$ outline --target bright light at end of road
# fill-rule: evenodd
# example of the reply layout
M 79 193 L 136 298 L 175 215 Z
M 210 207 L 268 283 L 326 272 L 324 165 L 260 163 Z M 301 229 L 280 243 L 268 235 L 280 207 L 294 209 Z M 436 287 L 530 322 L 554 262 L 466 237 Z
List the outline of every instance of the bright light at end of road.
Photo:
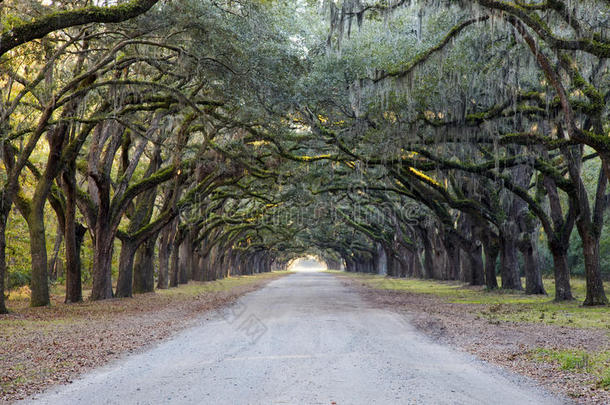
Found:
M 313 256 L 309 256 L 305 257 L 299 258 L 295 260 L 289 265 L 288 270 L 298 272 L 314 272 L 323 271 L 327 269 L 325 264 L 320 262 Z

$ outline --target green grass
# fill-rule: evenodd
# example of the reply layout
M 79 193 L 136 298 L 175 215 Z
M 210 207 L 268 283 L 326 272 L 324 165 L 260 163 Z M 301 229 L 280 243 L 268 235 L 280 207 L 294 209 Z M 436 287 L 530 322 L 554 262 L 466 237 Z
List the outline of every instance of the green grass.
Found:
M 580 372 L 584 372 L 592 374 L 598 379 L 597 385 L 604 389 L 610 389 L 610 351 L 603 351 L 596 353 L 590 353 L 583 350 L 557 350 L 545 348 L 539 348 L 532 352 L 533 359 L 538 361 L 558 364 L 562 370 Z
M 493 321 L 541 323 L 582 328 L 598 328 L 610 330 L 610 307 L 583 307 L 581 303 L 585 296 L 585 281 L 581 279 L 573 279 L 571 283 L 576 300 L 571 302 L 554 302 L 554 281 L 546 278 L 543 282 L 549 295 L 527 295 L 520 291 L 500 290 L 489 291 L 482 287 L 473 287 L 460 282 L 412 279 L 389 278 L 384 276 L 331 271 L 353 278 L 373 288 L 407 292 L 409 293 L 433 295 L 455 304 L 468 304 L 474 306 L 479 315 Z M 610 293 L 610 285 L 606 284 L 606 291 Z
M 599 381 L 599 386 L 607 390 L 610 390 L 610 368 L 607 367 L 605 371 L 602 375 Z

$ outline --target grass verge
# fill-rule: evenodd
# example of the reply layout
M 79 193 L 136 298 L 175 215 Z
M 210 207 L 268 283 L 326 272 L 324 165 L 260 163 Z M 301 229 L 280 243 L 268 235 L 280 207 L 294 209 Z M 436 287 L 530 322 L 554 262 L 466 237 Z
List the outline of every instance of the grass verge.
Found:
M 330 271 L 355 279 L 372 288 L 433 295 L 455 304 L 469 304 L 482 317 L 495 322 L 521 322 L 536 323 L 581 328 L 598 328 L 610 331 L 610 306 L 594 307 L 583 307 L 581 303 L 585 295 L 585 281 L 580 279 L 572 279 L 572 285 L 573 293 L 576 300 L 568 302 L 554 302 L 554 285 L 552 280 L 545 278 L 544 283 L 549 295 L 527 295 L 520 291 L 502 290 L 495 290 L 491 291 L 479 286 L 470 286 L 462 282 L 391 278 L 378 275 Z M 605 283 L 606 291 L 610 291 L 610 283 Z
M 552 363 L 556 365 L 562 370 L 593 374 L 596 378 L 598 387 L 606 390 L 610 389 L 610 351 L 606 350 L 595 353 L 590 353 L 584 350 L 572 349 L 559 349 L 539 348 L 532 351 L 532 357 L 535 361 L 542 362 Z

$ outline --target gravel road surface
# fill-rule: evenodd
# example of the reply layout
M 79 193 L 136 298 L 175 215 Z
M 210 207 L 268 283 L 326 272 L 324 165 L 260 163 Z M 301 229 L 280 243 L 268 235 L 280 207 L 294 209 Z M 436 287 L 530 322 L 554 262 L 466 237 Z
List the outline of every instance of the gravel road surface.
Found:
M 392 311 L 374 308 L 332 274 L 307 272 L 293 274 L 271 282 L 263 289 L 248 294 L 221 312 L 204 314 L 200 324 L 142 353 L 133 354 L 84 376 L 68 385 L 55 387 L 25 402 L 39 404 L 328 404 L 560 404 L 562 400 L 546 392 L 527 379 L 482 362 L 471 356 L 434 342 L 415 330 L 404 317 Z

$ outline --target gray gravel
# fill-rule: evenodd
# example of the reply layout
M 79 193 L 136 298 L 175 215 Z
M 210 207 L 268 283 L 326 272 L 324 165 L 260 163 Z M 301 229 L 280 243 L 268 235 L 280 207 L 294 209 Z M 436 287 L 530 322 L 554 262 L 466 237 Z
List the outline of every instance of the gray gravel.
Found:
M 296 273 L 271 282 L 265 288 L 249 294 L 221 313 L 205 314 L 200 324 L 145 352 L 128 356 L 108 366 L 87 374 L 70 385 L 56 387 L 27 401 L 40 404 L 152 404 L 168 403 L 201 404 L 336 404 L 554 404 L 563 402 L 524 378 L 482 362 L 471 356 L 436 343 L 416 331 L 404 317 L 391 311 L 373 308 L 330 273 Z

